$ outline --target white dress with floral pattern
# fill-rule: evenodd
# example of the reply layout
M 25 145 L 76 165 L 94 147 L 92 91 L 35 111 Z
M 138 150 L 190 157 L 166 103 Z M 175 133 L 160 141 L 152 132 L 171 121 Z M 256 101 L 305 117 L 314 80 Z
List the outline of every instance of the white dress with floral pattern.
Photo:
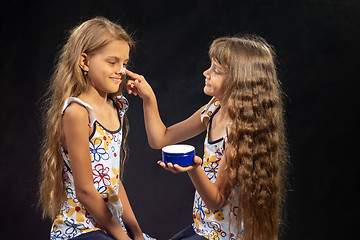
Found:
M 236 211 L 238 207 L 236 203 L 237 196 L 233 196 L 232 200 L 228 199 L 225 205 L 220 209 L 215 212 L 207 208 L 207 207 L 197 191 L 196 191 L 194 200 L 193 213 L 193 217 L 194 221 L 193 226 L 195 232 L 200 235 L 208 239 L 240 239 L 236 238 L 238 231 L 236 225 Z M 209 133 L 213 116 L 215 115 L 220 108 L 220 103 L 216 98 L 212 98 L 211 100 L 204 109 L 201 114 L 201 122 L 205 118 L 209 118 L 209 122 L 207 128 L 207 132 L 204 143 L 204 153 L 202 166 L 203 170 L 211 182 L 215 183 L 220 162 L 224 153 L 224 146 L 227 139 L 226 135 L 219 139 L 213 141 L 209 141 Z
M 123 208 L 118 195 L 119 183 L 120 151 L 122 140 L 122 126 L 120 125 L 119 129 L 115 131 L 108 130 L 104 127 L 96 120 L 94 111 L 90 105 L 75 97 L 71 97 L 66 100 L 62 111 L 62 114 L 73 101 L 83 106 L 87 109 L 89 118 L 89 127 L 94 126 L 92 134 L 89 138 L 89 142 L 92 170 L 94 186 L 101 195 L 104 201 L 115 218 L 126 232 L 122 219 Z M 62 205 L 59 213 L 56 217 L 53 223 L 50 234 L 50 239 L 70 239 L 87 232 L 98 230 L 102 230 L 95 220 L 78 200 L 76 195 L 72 173 L 70 166 L 70 160 L 66 151 L 61 147 L 61 152 L 64 160 L 63 171 L 66 199 Z M 128 108 L 128 102 L 124 96 L 118 96 L 114 102 L 117 109 L 120 124 L 124 115 Z

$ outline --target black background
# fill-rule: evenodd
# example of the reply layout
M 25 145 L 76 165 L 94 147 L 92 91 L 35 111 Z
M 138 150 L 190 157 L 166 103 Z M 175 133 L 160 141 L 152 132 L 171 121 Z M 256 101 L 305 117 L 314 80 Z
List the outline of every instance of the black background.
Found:
M 55 56 L 63 44 L 68 30 L 79 23 L 95 16 L 104 16 L 119 23 L 132 33 L 137 41 L 137 46 L 131 53 L 131 69 L 145 76 L 157 94 L 161 116 L 166 124 L 170 125 L 189 116 L 210 99 L 202 91 L 204 80 L 202 73 L 210 64 L 207 54 L 208 46 L 214 38 L 241 33 L 259 34 L 275 47 L 278 57 L 278 72 L 286 95 L 285 102 L 288 137 L 292 167 L 289 176 L 291 190 L 288 195 L 287 226 L 283 239 L 345 239 L 357 233 L 359 209 L 357 160 L 359 155 L 358 102 L 359 36 L 360 2 L 355 0 L 260 0 L 208 1 L 204 0 L 184 1 L 153 1 L 149 0 L 117 1 L 48 1 L 40 3 L 32 1 L 8 1 L 6 6 L 1 2 L 0 88 L 1 120 L 0 128 L 1 172 L 0 176 L 1 208 L 0 232 L 11 239 L 48 239 L 51 224 L 50 220 L 42 220 L 40 210 L 36 207 L 39 170 L 39 150 L 41 137 L 39 99 L 43 95 L 54 65 Z M 159 239 L 165 239 L 192 223 L 192 205 L 194 189 L 186 173 L 174 175 L 157 166 L 156 161 L 161 158 L 161 151 L 152 149 L 148 146 L 143 122 L 141 99 L 125 94 L 131 103 L 128 114 L 131 130 L 129 138 L 130 156 L 126 166 L 124 184 L 134 211 L 143 231 Z M 202 154 L 204 134 L 186 142 L 196 146 L 198 156 Z

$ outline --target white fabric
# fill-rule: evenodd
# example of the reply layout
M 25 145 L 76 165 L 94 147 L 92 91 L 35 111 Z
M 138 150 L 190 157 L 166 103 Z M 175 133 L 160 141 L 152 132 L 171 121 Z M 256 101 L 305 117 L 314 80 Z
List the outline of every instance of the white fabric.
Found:
M 89 122 L 89 127 L 92 127 L 96 119 L 95 117 L 95 113 L 91 106 L 78 98 L 74 97 L 69 97 L 71 98 L 66 99 L 62 110 L 62 114 L 64 114 L 64 112 L 69 105 L 73 102 L 77 102 L 78 103 L 86 108 L 88 112 Z

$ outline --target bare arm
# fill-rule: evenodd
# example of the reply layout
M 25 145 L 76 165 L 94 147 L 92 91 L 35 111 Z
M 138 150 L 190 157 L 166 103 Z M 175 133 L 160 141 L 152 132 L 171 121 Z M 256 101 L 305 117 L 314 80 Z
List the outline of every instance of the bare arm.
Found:
M 196 136 L 202 132 L 206 129 L 205 125 L 200 121 L 201 108 L 188 118 L 184 120 L 169 127 L 166 127 L 163 123 L 159 115 L 158 109 L 156 103 L 156 99 L 151 102 L 144 102 L 143 104 L 145 125 L 149 144 L 152 148 L 159 149 L 167 145 L 178 143 L 186 140 Z
M 201 108 L 188 118 L 180 122 L 169 127 L 165 126 L 160 117 L 157 104 L 156 97 L 150 85 L 146 81 L 144 77 L 127 70 L 127 75 L 130 76 L 127 87 L 129 93 L 133 93 L 135 95 L 139 95 L 143 100 L 143 105 L 145 125 L 149 144 L 152 148 L 158 149 L 170 144 L 174 144 L 191 138 L 201 133 L 206 129 L 206 125 L 201 122 L 200 114 L 203 108 Z
M 70 161 L 76 192 L 76 196 L 81 203 L 94 218 L 106 231 L 110 235 L 116 239 L 130 239 L 120 225 L 113 216 L 93 184 L 93 180 L 89 145 L 89 137 L 88 114 L 85 108 L 75 103 L 73 103 L 67 108 L 63 117 L 63 129 L 69 154 Z
M 123 208 L 123 213 L 122 217 L 127 229 L 131 234 L 134 240 L 135 239 L 144 239 L 143 236 L 142 231 L 139 225 L 133 212 L 130 204 L 125 190 L 123 185 L 121 181 L 120 182 L 119 187 L 119 191 L 118 195 L 121 200 L 121 201 Z

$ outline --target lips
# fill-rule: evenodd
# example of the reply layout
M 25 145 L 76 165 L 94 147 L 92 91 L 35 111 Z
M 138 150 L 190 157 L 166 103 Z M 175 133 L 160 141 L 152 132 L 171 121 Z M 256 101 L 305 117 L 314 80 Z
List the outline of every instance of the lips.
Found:
M 119 77 L 110 77 L 114 82 L 119 83 L 121 82 L 121 78 Z

